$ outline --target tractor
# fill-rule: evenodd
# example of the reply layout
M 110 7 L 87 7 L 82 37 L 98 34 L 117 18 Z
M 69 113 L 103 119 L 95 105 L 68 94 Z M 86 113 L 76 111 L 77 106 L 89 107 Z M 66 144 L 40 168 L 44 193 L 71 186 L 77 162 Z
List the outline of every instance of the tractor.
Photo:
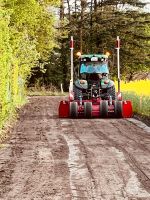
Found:
M 132 117 L 132 105 L 131 101 L 127 100 L 123 100 L 120 90 L 120 73 L 119 52 L 119 39 L 117 36 L 118 42 L 117 52 L 118 76 L 118 90 L 116 93 L 115 85 L 113 81 L 109 79 L 109 71 L 108 62 L 109 56 L 104 54 L 87 54 L 79 55 L 78 78 L 74 81 L 73 55 L 73 36 L 71 39 L 71 77 L 69 91 L 69 99 L 61 101 L 59 105 L 59 118 L 77 118 L 81 117 L 88 118 L 96 117 L 105 118 L 110 117 L 123 118 L 127 118 Z

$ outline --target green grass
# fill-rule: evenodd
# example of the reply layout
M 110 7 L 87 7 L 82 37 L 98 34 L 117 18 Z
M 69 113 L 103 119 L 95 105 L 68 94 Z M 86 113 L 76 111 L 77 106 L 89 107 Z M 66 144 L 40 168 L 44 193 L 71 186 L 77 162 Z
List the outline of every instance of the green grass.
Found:
M 123 92 L 123 98 L 127 100 L 131 100 L 132 101 L 133 109 L 134 113 L 137 114 L 144 116 L 150 117 L 150 97 L 148 96 L 140 96 L 134 93 L 130 92 Z
M 16 101 L 20 102 L 19 103 L 18 105 L 14 105 L 12 102 L 7 104 L 3 106 L 3 110 L 1 111 L 0 120 L 0 144 L 7 138 L 8 134 L 7 134 L 10 130 L 11 128 L 14 124 L 17 119 L 18 113 L 17 115 L 17 110 L 23 106 L 27 101 L 27 98 L 23 98 L 25 99 L 17 99 Z M 1 144 L 0 146 L 1 148 Z
M 7 112 L 5 118 L 1 119 L 0 124 L 0 148 L 4 145 L 1 145 L 2 142 L 8 137 L 8 133 L 12 127 L 15 122 L 17 118 L 17 113 L 15 109 L 14 108 L 10 110 L 8 114 Z
M 27 96 L 65 96 L 68 94 L 64 92 L 62 93 L 58 90 L 54 89 L 50 90 L 52 89 L 46 89 L 43 87 L 38 88 L 34 87 L 35 88 L 31 87 L 33 88 L 28 88 L 27 92 Z

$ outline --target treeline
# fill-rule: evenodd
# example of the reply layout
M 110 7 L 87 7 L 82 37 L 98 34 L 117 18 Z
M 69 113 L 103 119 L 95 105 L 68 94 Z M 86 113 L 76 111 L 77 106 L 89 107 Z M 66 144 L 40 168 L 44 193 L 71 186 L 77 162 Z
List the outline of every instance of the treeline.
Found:
M 104 53 L 107 51 L 111 52 L 110 61 L 111 74 L 115 77 L 116 71 L 116 57 L 115 42 L 117 34 L 121 39 L 121 72 L 124 79 L 131 79 L 135 71 L 150 71 L 150 13 L 146 13 L 143 8 L 145 4 L 138 0 L 49 0 L 0 0 L 0 126 L 4 119 L 11 111 L 15 107 L 23 102 L 25 95 L 25 89 L 26 85 L 30 86 L 39 85 L 47 86 L 52 85 L 58 88 L 62 82 L 63 88 L 67 91 L 70 78 L 70 53 L 69 44 L 70 36 L 73 35 L 75 42 L 75 55 L 79 50 L 83 53 Z M 74 65 L 77 65 L 77 59 L 74 59 Z
M 50 53 L 55 46 L 56 48 L 56 40 L 57 32 L 54 27 L 55 22 L 54 15 L 54 7 L 59 5 L 59 0 L 10 0 L 0 0 L 0 125 L 1 127 L 4 120 L 14 108 L 19 105 L 24 101 L 25 93 L 25 87 L 27 80 L 31 75 L 31 68 L 38 66 L 43 69 L 42 63 L 48 60 Z
M 143 12 L 145 4 L 139 0 L 86 0 L 61 0 L 61 3 L 59 15 L 60 22 L 57 28 L 61 32 L 61 36 L 59 39 L 59 48 L 55 48 L 49 60 L 50 64 L 45 65 L 46 73 L 41 76 L 41 82 L 45 84 L 51 83 L 59 87 L 62 82 L 67 91 L 70 77 L 70 64 L 69 39 L 72 34 L 74 36 L 75 44 L 75 52 L 80 51 L 83 53 L 97 53 L 99 52 L 104 53 L 107 51 L 111 52 L 110 61 L 111 73 L 114 78 L 116 71 L 116 55 L 115 44 L 116 36 L 120 36 L 121 40 L 121 49 L 120 53 L 121 57 L 121 71 L 123 79 L 132 79 L 134 72 L 143 71 L 150 71 L 150 13 Z M 34 77 L 36 80 L 36 73 Z

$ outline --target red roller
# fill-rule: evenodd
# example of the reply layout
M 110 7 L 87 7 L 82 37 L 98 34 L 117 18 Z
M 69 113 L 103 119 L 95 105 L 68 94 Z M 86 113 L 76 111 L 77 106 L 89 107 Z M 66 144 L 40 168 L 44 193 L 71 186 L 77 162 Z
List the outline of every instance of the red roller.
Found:
M 126 118 L 131 118 L 133 115 L 132 105 L 131 101 L 127 100 L 124 100 L 123 103 L 123 117 Z
M 62 118 L 68 118 L 69 116 L 69 102 L 67 101 L 61 101 L 59 105 L 59 117 Z

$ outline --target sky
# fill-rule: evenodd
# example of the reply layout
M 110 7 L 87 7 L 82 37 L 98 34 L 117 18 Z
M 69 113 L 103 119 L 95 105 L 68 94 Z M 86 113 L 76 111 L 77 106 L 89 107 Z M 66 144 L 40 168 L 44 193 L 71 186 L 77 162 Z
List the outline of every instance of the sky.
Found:
M 145 7 L 145 11 L 150 12 L 150 0 L 143 0 L 144 3 L 148 3 L 147 4 Z
M 144 3 L 148 3 L 147 4 L 144 9 L 144 11 L 149 12 L 150 12 L 150 0 L 140 0 Z M 73 0 L 68 1 L 70 2 L 70 5 L 75 1 Z

